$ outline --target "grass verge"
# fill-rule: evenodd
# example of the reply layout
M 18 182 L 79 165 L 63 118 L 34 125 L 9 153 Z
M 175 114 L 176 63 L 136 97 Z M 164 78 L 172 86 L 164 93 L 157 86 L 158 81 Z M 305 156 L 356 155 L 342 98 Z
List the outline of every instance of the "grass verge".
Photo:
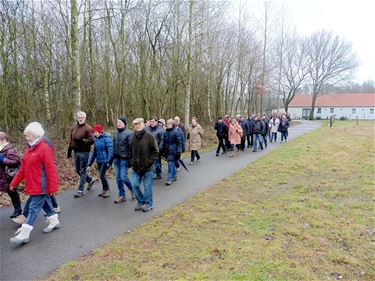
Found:
M 345 280 L 375 280 L 374 259 L 374 122 L 360 122 L 359 126 L 348 122 L 336 122 L 333 128 L 324 127 L 288 143 L 201 194 L 197 195 L 130 233 L 122 236 L 84 257 L 64 265 L 46 280 L 334 280 L 341 277 Z

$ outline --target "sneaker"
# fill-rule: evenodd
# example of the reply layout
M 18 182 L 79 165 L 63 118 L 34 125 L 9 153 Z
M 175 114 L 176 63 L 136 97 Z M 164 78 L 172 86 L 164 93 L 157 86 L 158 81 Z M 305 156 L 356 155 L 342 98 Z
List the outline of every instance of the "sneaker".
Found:
M 92 180 L 88 185 L 87 189 L 88 191 L 91 190 L 91 189 L 93 186 L 95 182 L 95 179 L 92 179 Z
M 61 208 L 59 206 L 55 208 L 53 208 L 56 214 L 57 213 L 61 213 Z
M 123 196 L 119 196 L 115 201 L 114 199 L 114 203 L 117 204 L 122 203 L 126 201 L 126 198 Z
M 21 215 L 22 213 L 22 211 L 20 210 L 14 210 L 14 212 L 10 215 L 10 219 L 11 217 L 12 219 L 17 217 Z
M 144 206 L 142 210 L 144 212 L 148 212 L 152 210 L 153 208 L 153 206 Z
M 180 172 L 181 168 L 182 167 L 178 167 L 177 169 L 176 167 L 176 172 Z
M 190 165 L 193 165 L 194 163 L 195 162 L 190 162 Z
M 217 158 L 219 155 L 219 153 L 216 153 Z
M 13 222 L 17 224 L 21 225 L 25 222 L 26 218 L 22 213 L 21 215 L 17 216 L 17 217 L 12 219 Z
M 166 182 L 167 187 L 168 186 L 172 184 L 172 180 L 171 182 L 170 180 Z
M 75 198 L 78 198 L 84 196 L 83 192 L 76 192 L 74 195 Z
M 107 190 L 103 192 L 101 197 L 103 198 L 107 198 L 111 196 L 111 194 L 110 190 Z
M 105 191 L 101 191 L 100 193 L 99 191 L 98 197 L 102 197 Z
M 153 180 L 156 180 L 157 178 L 157 176 L 155 174 L 153 177 Z
M 135 211 L 139 211 L 143 210 L 143 205 L 137 204 L 137 205 L 134 210 Z

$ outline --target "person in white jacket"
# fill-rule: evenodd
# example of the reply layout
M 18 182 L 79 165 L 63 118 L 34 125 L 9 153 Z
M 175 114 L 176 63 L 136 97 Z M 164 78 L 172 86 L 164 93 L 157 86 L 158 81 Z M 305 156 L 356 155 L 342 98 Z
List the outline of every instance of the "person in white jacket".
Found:
M 270 142 L 273 142 L 273 140 L 276 144 L 277 138 L 277 134 L 280 122 L 281 121 L 277 118 L 277 114 L 274 112 L 272 117 L 269 123 L 269 126 L 271 131 L 271 135 Z

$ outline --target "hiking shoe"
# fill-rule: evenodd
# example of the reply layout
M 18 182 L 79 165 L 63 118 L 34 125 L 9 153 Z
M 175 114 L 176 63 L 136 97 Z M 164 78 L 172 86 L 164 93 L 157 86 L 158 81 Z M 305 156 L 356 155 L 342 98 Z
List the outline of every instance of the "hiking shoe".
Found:
M 18 216 L 17 217 L 12 219 L 12 220 L 14 223 L 22 225 L 25 221 L 26 219 L 26 217 L 22 214 Z
M 20 210 L 15 210 L 10 216 L 11 219 L 15 218 L 21 215 L 22 213 L 22 211 Z
M 78 198 L 84 196 L 83 192 L 76 192 L 74 195 L 75 198 Z
M 157 176 L 155 174 L 153 177 L 153 180 L 156 180 L 157 178 Z
M 216 153 L 217 158 L 219 155 L 219 153 Z
M 91 189 L 93 186 L 95 182 L 95 181 L 93 178 L 92 180 L 88 185 L 87 189 L 88 191 L 91 190 Z
M 153 206 L 144 206 L 142 210 L 144 212 L 148 212 L 152 210 L 153 208 Z
M 135 211 L 139 211 L 143 210 L 143 205 L 137 204 L 137 205 L 134 210 Z
M 123 196 L 119 196 L 115 201 L 114 199 L 114 203 L 117 204 L 122 203 L 126 201 L 126 198 Z
M 101 197 L 103 198 L 107 198 L 111 196 L 111 192 L 108 190 L 107 190 L 103 192 Z
M 56 214 L 57 213 L 61 213 L 61 208 L 59 206 L 55 208 L 53 208 Z
M 102 191 L 98 193 L 98 197 L 102 197 L 104 192 L 105 191 Z
M 172 184 L 172 181 L 167 181 L 166 184 L 168 186 Z

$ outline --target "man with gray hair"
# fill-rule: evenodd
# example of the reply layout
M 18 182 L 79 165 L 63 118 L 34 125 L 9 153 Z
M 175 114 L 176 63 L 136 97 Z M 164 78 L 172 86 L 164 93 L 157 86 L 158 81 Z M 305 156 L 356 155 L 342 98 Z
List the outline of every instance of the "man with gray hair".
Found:
M 74 153 L 75 169 L 80 178 L 78 190 L 74 196 L 76 198 L 84 196 L 83 195 L 85 181 L 89 184 L 87 190 L 91 190 L 94 180 L 87 172 L 87 168 L 90 150 L 93 143 L 94 145 L 94 140 L 92 132 L 92 128 L 86 123 L 86 113 L 81 111 L 77 113 L 77 121 L 76 125 L 72 129 L 70 135 L 70 139 L 67 157 L 70 158 L 72 157 L 72 150 Z

